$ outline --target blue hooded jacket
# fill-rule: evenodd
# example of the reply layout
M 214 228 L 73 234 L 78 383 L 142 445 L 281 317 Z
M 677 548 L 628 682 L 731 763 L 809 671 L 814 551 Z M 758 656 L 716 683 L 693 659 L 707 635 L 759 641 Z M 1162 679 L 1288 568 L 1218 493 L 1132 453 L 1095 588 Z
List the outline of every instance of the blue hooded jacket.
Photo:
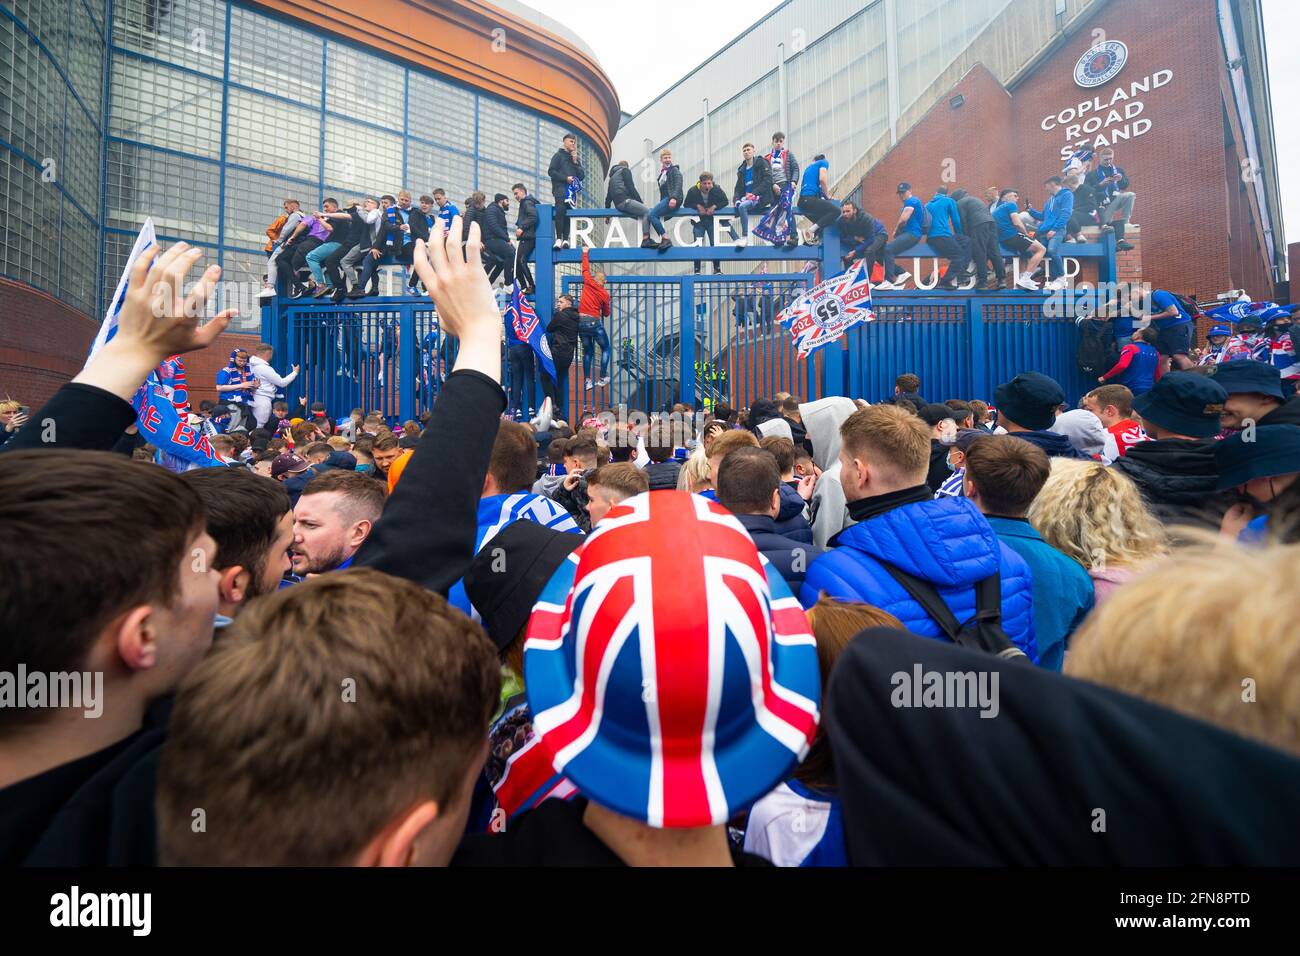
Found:
M 973 616 L 976 609 L 974 584 L 1000 570 L 1003 614 L 1001 624 L 1007 636 L 1036 664 L 1039 658 L 1034 634 L 1031 573 L 1024 559 L 999 541 L 988 521 L 967 498 L 947 497 L 904 505 L 846 528 L 835 540 L 836 547 L 810 563 L 800 595 L 804 608 L 814 605 L 823 591 L 835 598 L 865 602 L 896 616 L 907 630 L 928 637 L 947 641 L 937 624 L 878 563 L 880 559 L 934 584 L 960 624 Z

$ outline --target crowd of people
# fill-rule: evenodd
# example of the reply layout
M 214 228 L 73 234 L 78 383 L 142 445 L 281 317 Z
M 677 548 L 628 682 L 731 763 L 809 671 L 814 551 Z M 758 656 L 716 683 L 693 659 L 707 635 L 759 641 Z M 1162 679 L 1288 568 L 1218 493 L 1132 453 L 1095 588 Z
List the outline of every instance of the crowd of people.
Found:
M 172 473 L 132 439 L 135 391 L 160 364 L 213 343 L 229 319 L 196 323 L 218 270 L 156 316 L 157 287 L 180 289 L 200 252 L 181 243 L 135 263 L 115 336 L 35 415 L 7 405 L 0 461 L 0 528 L 23 547 L 0 550 L 0 574 L 10 585 L 0 628 L 0 673 L 101 677 L 103 713 L 93 721 L 67 702 L 0 708 L 0 860 L 36 865 L 833 865 L 887 863 L 1297 863 L 1300 851 L 1285 794 L 1300 786 L 1300 641 L 1287 608 L 1300 574 L 1300 399 L 1276 365 L 1247 358 L 1167 371 L 1142 392 L 1105 378 L 1073 407 L 1054 379 L 1025 370 L 980 399 L 934 400 L 916 374 L 899 375 L 892 395 L 804 400 L 784 392 L 700 419 L 690 407 L 647 413 L 635 423 L 504 417 L 500 310 L 479 256 L 491 240 L 456 216 L 410 242 L 410 263 L 459 349 L 434 406 L 422 421 L 388 422 L 379 412 L 279 401 L 268 347 L 233 353 L 218 379 L 225 411 L 234 400 L 253 408 L 251 427 L 225 430 L 175 386 L 170 398 L 208 430 L 222 466 Z M 1221 582 L 1225 566 L 1252 583 L 1251 602 Z M 1113 825 L 1098 831 L 1091 808 L 1101 806 Z
M 838 226 L 844 266 L 860 263 L 880 274 L 872 288 L 900 291 L 911 277 L 896 260 L 924 242 L 948 264 L 938 287 L 952 289 L 972 273 L 977 289 L 1063 290 L 1068 282 L 1062 257 L 1065 244 L 1083 242 L 1087 226 L 1115 234 L 1120 250 L 1134 248 L 1125 238 L 1136 198 L 1126 171 L 1115 163 L 1114 149 L 1076 151 L 1061 174 L 1045 180 L 1042 211 L 1016 188 L 987 186 L 981 200 L 964 189 L 939 186 L 927 202 L 907 181 L 897 187 L 901 208 L 891 228 L 851 200 L 838 201 L 831 195 L 829 163 L 821 153 L 803 168 L 779 130 L 764 154 L 752 142 L 743 144 L 730 199 L 711 171 L 701 171 L 690 187 L 670 149 L 661 150 L 652 186 L 659 196 L 651 203 L 641 197 L 629 161 L 619 160 L 609 169 L 604 206 L 638 222 L 642 248 L 664 251 L 673 246 L 665 221 L 675 216 L 691 216 L 695 244 L 713 246 L 718 240 L 715 217 L 726 208 L 735 215 L 725 226 L 738 251 L 762 237 L 783 248 L 819 243 L 824 228 Z M 475 191 L 459 209 L 441 187 L 419 197 L 417 205 L 410 190 L 350 200 L 341 209 L 337 198 L 325 198 L 320 211 L 306 211 L 298 199 L 284 199 L 282 213 L 266 228 L 268 263 L 263 298 L 275 295 L 284 269 L 289 297 L 329 297 L 335 302 L 379 293 L 378 265 L 395 262 L 405 268 L 412 291 L 420 284 L 411 264 L 415 241 L 429 239 L 435 219 L 448 228 L 456 215 L 481 227 L 484 263 L 490 279 L 510 288 L 517 279 L 526 295 L 536 291 L 529 263 L 534 259 L 539 218 L 538 201 L 522 183 L 515 183 L 510 194 Z M 579 158 L 576 136 L 568 134 L 547 166 L 553 201 L 554 249 L 570 247 L 570 217 L 588 175 Z M 1007 276 L 1005 251 L 1024 262 L 1013 283 Z M 802 214 L 813 226 L 803 238 L 796 220 Z M 513 227 L 509 221 L 511 197 L 517 208 Z M 751 218 L 761 218 L 763 229 L 751 230 Z M 713 273 L 721 274 L 721 261 L 713 260 Z

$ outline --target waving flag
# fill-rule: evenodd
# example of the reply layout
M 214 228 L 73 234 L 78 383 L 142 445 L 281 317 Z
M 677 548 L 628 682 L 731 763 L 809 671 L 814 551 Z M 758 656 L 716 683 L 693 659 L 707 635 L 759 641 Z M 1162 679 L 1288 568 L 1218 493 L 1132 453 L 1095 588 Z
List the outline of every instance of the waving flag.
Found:
M 522 292 L 517 280 L 513 287 L 510 302 L 505 311 L 504 317 L 519 340 L 530 345 L 536 354 L 541 368 L 553 381 L 557 381 L 557 374 L 551 354 L 549 341 L 532 305 Z
M 576 207 L 580 192 L 583 184 L 581 178 L 574 176 L 572 180 L 566 184 L 565 199 L 566 205 L 570 207 Z
M 1084 146 L 1072 153 L 1062 171 L 1062 176 L 1067 176 L 1074 172 L 1081 172 L 1086 164 L 1094 157 L 1094 150 L 1088 146 Z
M 754 234 L 760 238 L 775 245 L 782 245 L 790 239 L 792 217 L 790 213 L 794 199 L 794 185 L 788 182 L 783 189 L 778 200 L 753 230 Z
M 805 358 L 818 349 L 837 341 L 851 328 L 859 323 L 874 320 L 875 314 L 872 308 L 869 275 L 863 263 L 851 270 L 822 282 L 798 298 L 778 316 L 778 320 L 790 326 L 792 338 L 800 358 Z
M 172 356 L 150 374 L 132 399 L 140 434 L 158 449 L 157 462 L 179 473 L 196 467 L 225 466 L 199 429 L 189 425 L 174 402 L 179 384 L 184 401 L 184 368 L 178 356 Z M 87 365 L 118 331 L 120 313 L 128 291 L 131 271 L 138 259 L 157 242 L 152 219 L 147 218 L 132 248 L 100 328 L 88 354 Z

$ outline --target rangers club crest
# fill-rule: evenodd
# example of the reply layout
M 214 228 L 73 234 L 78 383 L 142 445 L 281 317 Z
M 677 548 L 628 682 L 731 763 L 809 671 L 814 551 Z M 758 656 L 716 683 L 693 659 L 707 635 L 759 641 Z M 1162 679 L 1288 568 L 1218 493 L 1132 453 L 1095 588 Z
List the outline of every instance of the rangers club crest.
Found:
M 1082 55 L 1076 65 L 1074 72 L 1074 78 L 1077 85 L 1086 88 L 1092 88 L 1104 85 L 1117 76 L 1127 62 L 1128 50 L 1125 43 L 1115 40 L 1108 40 L 1091 48 Z

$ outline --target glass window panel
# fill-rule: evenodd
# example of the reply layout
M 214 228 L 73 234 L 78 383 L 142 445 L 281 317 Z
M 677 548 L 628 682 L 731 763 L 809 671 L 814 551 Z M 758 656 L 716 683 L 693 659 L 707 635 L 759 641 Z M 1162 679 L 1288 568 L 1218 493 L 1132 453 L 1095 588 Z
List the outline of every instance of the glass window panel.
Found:
M 152 217 L 158 234 L 213 244 L 218 238 L 219 167 L 215 165 L 124 143 L 109 143 L 107 177 L 107 226 L 135 231 L 147 217 Z
M 388 192 L 396 193 L 401 186 L 403 150 L 403 139 L 399 136 L 332 117 L 326 117 L 326 153 L 325 160 L 326 180 L 349 190 L 378 194 Z
M 61 237 L 62 248 L 60 286 L 60 297 L 75 307 L 90 314 L 95 313 L 96 277 L 98 228 L 93 221 L 82 215 L 73 204 L 65 199 L 63 205 L 63 219 Z
M 225 3 L 214 0 L 114 0 L 114 43 L 119 47 L 218 77 L 222 76 L 225 52 Z
M 238 6 L 231 6 L 231 36 L 230 81 L 275 94 L 319 108 L 321 100 L 321 87 L 323 40 L 318 36 Z
M 76 0 L 6 0 L 5 5 L 11 9 L 15 17 L 24 24 L 46 47 L 60 63 L 65 62 L 67 51 L 67 31 L 69 3 Z
M 461 208 L 464 200 L 474 190 L 474 159 L 410 139 L 407 146 L 407 179 L 413 193 L 431 192 L 434 188 L 443 188 L 452 202 Z
M 745 142 L 752 142 L 762 154 L 770 147 L 770 134 L 776 131 L 779 114 L 778 103 L 778 77 L 774 71 L 710 113 L 710 140 L 711 154 L 709 162 L 718 182 L 729 195 L 734 191 L 736 166 L 742 161 L 742 147 Z M 801 155 L 800 142 L 791 141 L 790 146 L 797 156 Z
M 8 18 L 0 18 L 0 35 L 4 53 L 12 55 L 12 68 L 0 68 L 0 137 L 17 149 L 45 165 L 48 159 L 57 165 L 62 153 L 63 117 L 66 86 L 52 63 Z
M 99 29 L 102 32 L 104 28 L 106 16 L 106 4 L 107 0 L 80 0 L 82 8 L 86 11 L 90 19 Z
M 69 60 L 65 66 L 80 98 L 97 122 L 102 112 L 103 67 L 106 54 L 104 42 L 100 33 L 86 16 L 81 15 L 83 9 L 78 6 L 70 20 L 70 39 Z
M 62 166 L 57 178 L 64 188 L 86 209 L 98 214 L 101 139 L 97 128 L 75 99 L 70 98 L 67 105 L 67 125 L 65 133 L 65 150 Z
M 400 130 L 404 123 L 404 70 L 393 63 L 331 41 L 327 49 L 327 110 Z
M 228 169 L 226 174 L 225 201 L 224 243 L 226 247 L 262 248 L 267 240 L 265 230 L 282 211 L 282 204 L 285 199 L 298 199 L 305 211 L 319 208 L 319 187 L 295 182 L 274 176 L 257 174 L 236 169 Z
M 213 314 L 223 309 L 234 308 L 239 310 L 239 315 L 233 318 L 229 326 L 229 331 L 259 334 L 261 329 L 261 314 L 260 301 L 256 296 L 263 286 L 263 281 L 266 271 L 266 256 L 258 254 L 236 252 L 225 250 L 222 256 L 222 276 L 212 303 L 209 307 Z
M 475 150 L 474 125 L 474 93 L 422 73 L 412 70 L 409 77 L 409 134 L 471 153 Z
M 487 97 L 480 97 L 478 151 L 479 156 L 498 164 L 526 169 L 535 169 L 538 164 L 537 147 L 537 121 L 535 116 L 510 107 Z
M 490 203 L 496 193 L 503 193 L 510 197 L 512 208 L 510 214 L 513 218 L 514 199 L 510 188 L 519 181 L 533 194 L 537 194 L 536 178 L 514 169 L 483 161 L 478 162 L 478 189 L 484 193 Z M 550 201 L 549 186 L 546 195 L 538 201 Z
M 221 84 L 217 82 L 130 57 L 115 55 L 113 59 L 112 98 L 109 130 L 112 135 L 217 159 L 220 149 Z
M 313 181 L 319 180 L 320 146 L 320 112 L 237 89 L 231 88 L 228 95 L 227 161 Z

